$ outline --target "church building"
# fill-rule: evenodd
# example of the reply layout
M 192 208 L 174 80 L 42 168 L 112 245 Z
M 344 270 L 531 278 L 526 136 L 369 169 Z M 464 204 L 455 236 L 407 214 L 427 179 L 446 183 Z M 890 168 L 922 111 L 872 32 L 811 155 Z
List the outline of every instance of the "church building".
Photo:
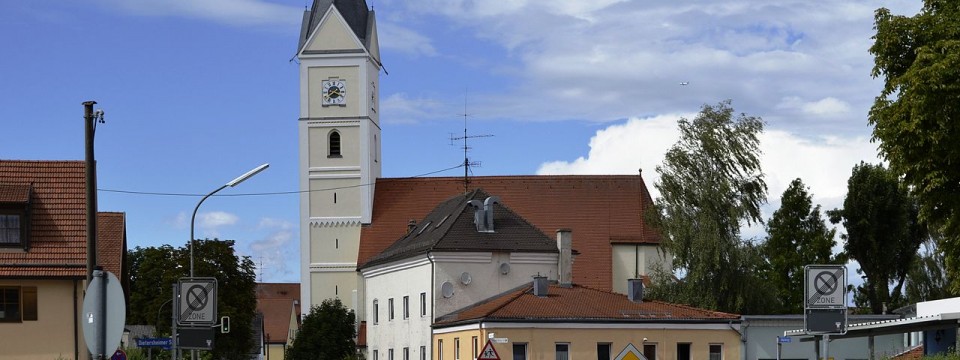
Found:
M 563 228 L 571 242 L 572 283 L 623 294 L 627 293 L 627 279 L 643 279 L 656 267 L 671 269 L 670 256 L 661 252 L 659 234 L 644 222 L 644 215 L 654 205 L 641 175 L 493 176 L 472 177 L 466 190 L 463 177 L 382 178 L 381 173 L 381 130 L 379 112 L 379 75 L 382 68 L 375 15 L 364 0 L 314 0 L 311 9 L 304 12 L 297 57 L 300 65 L 299 172 L 301 196 L 301 299 L 303 312 L 329 298 L 337 298 L 356 311 L 361 331 L 389 319 L 433 324 L 436 318 L 530 281 L 534 275 L 542 275 L 558 282 L 562 249 L 558 248 L 554 236 Z M 467 244 L 483 235 L 447 233 L 441 243 L 413 242 L 424 248 L 412 253 L 397 250 L 412 234 L 438 230 L 444 221 L 436 213 L 443 208 L 458 216 L 490 205 L 493 213 L 527 223 L 523 236 L 498 243 L 503 248 L 446 248 L 438 244 Z M 425 359 L 431 351 L 430 334 L 420 334 L 408 345 L 370 344 L 368 348 L 413 349 L 411 357 Z M 470 270 L 426 270 L 423 264 L 445 262 L 475 265 Z M 367 351 L 368 360 L 400 360 L 401 355 L 374 354 Z M 397 338 L 380 332 L 371 342 Z M 411 313 L 385 314 L 388 307 Z M 386 288 L 396 295 L 375 296 Z M 525 246 L 536 246 L 536 251 L 523 250 Z M 475 225 L 480 226 L 479 218 L 471 218 Z

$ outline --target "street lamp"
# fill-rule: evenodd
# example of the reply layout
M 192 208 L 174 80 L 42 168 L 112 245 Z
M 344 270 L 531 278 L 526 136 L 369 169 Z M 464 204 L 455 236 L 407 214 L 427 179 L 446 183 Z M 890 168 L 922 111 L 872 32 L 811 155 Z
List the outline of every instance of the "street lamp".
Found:
M 194 277 L 193 245 L 194 239 L 194 228 L 197 211 L 201 204 L 209 197 L 222 190 L 227 187 L 233 187 L 264 170 L 269 167 L 269 163 L 265 163 L 232 180 L 224 185 L 204 196 L 197 204 L 194 210 L 191 218 L 190 241 L 190 278 Z

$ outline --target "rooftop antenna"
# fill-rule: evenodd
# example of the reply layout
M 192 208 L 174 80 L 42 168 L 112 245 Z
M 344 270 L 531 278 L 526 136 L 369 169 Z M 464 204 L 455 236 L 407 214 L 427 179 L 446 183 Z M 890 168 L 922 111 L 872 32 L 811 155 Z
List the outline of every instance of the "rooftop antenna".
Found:
M 259 258 L 259 265 L 258 269 L 260 281 L 258 282 L 263 283 L 263 258 L 261 255 Z
M 471 162 L 468 157 L 468 151 L 470 148 L 468 145 L 468 139 L 475 138 L 491 137 L 495 136 L 490 134 L 472 135 L 468 135 L 467 128 L 467 119 L 469 115 L 467 111 L 467 91 L 465 88 L 464 103 L 464 110 L 463 114 L 457 114 L 463 116 L 464 123 L 463 136 L 461 137 L 454 137 L 452 132 L 450 136 L 451 146 L 455 141 L 462 140 L 463 142 L 462 148 L 464 153 L 464 160 L 463 164 L 464 170 L 464 191 L 465 193 L 469 191 L 469 175 L 471 166 L 477 167 L 481 167 L 481 162 L 477 161 Z

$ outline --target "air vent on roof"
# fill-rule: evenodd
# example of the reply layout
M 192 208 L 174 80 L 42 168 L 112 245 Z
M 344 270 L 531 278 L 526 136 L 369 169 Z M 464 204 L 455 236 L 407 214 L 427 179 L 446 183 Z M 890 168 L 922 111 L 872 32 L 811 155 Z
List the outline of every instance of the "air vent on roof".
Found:
M 472 276 L 471 274 L 467 272 L 463 272 L 460 277 L 461 284 L 468 285 L 472 282 Z
M 450 281 L 446 281 L 441 284 L 441 294 L 444 298 L 448 298 L 452 297 L 454 292 L 453 285 Z
M 511 267 L 509 263 L 501 263 L 499 267 L 499 270 L 502 275 L 506 275 L 510 272 L 511 268 Z

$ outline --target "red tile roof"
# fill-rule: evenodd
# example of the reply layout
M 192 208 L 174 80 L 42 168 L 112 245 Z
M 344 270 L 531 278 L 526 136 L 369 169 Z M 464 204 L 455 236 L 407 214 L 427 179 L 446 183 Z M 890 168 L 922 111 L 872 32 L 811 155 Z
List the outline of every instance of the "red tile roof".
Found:
M 696 308 L 689 306 L 649 300 L 638 302 L 632 302 L 624 295 L 578 285 L 567 288 L 552 283 L 548 288 L 548 296 L 540 297 L 533 294 L 532 285 L 528 285 L 522 287 L 441 317 L 434 323 L 439 327 L 479 321 L 562 322 L 652 322 L 656 323 L 673 322 L 726 322 L 739 320 L 739 315 Z
M 913 348 L 896 355 L 890 358 L 892 360 L 916 360 L 924 358 L 924 345 L 918 345 Z
M 28 203 L 31 189 L 31 185 L 18 185 L 0 184 L 0 203 Z
M 257 307 L 259 312 L 263 314 L 265 335 L 270 343 L 286 343 L 289 330 L 291 312 L 295 312 L 299 324 L 300 304 L 300 283 L 258 283 L 256 287 Z
M 482 189 L 490 195 L 497 196 L 514 211 L 545 233 L 552 236 L 558 228 L 570 228 L 573 232 L 573 249 L 580 253 L 574 262 L 574 282 L 601 289 L 611 289 L 611 243 L 660 244 L 659 234 L 643 221 L 643 212 L 652 207 L 652 200 L 640 175 L 550 175 L 546 176 L 495 176 L 471 178 L 470 189 Z M 443 200 L 464 192 L 463 178 L 447 177 L 430 178 L 380 178 L 376 183 L 372 223 L 361 230 L 361 241 L 357 264 L 365 263 L 400 238 L 406 233 L 408 221 L 412 219 L 422 219 Z
M 86 216 L 85 163 L 81 161 L 46 161 L 0 160 L 0 184 L 9 187 L 32 187 L 29 248 L 25 251 L 21 248 L 0 249 L 0 277 L 29 277 L 86 278 Z M 125 252 L 125 226 L 122 213 L 99 213 L 98 224 L 104 224 L 98 229 L 99 241 L 98 251 L 108 269 L 120 277 L 122 257 Z

